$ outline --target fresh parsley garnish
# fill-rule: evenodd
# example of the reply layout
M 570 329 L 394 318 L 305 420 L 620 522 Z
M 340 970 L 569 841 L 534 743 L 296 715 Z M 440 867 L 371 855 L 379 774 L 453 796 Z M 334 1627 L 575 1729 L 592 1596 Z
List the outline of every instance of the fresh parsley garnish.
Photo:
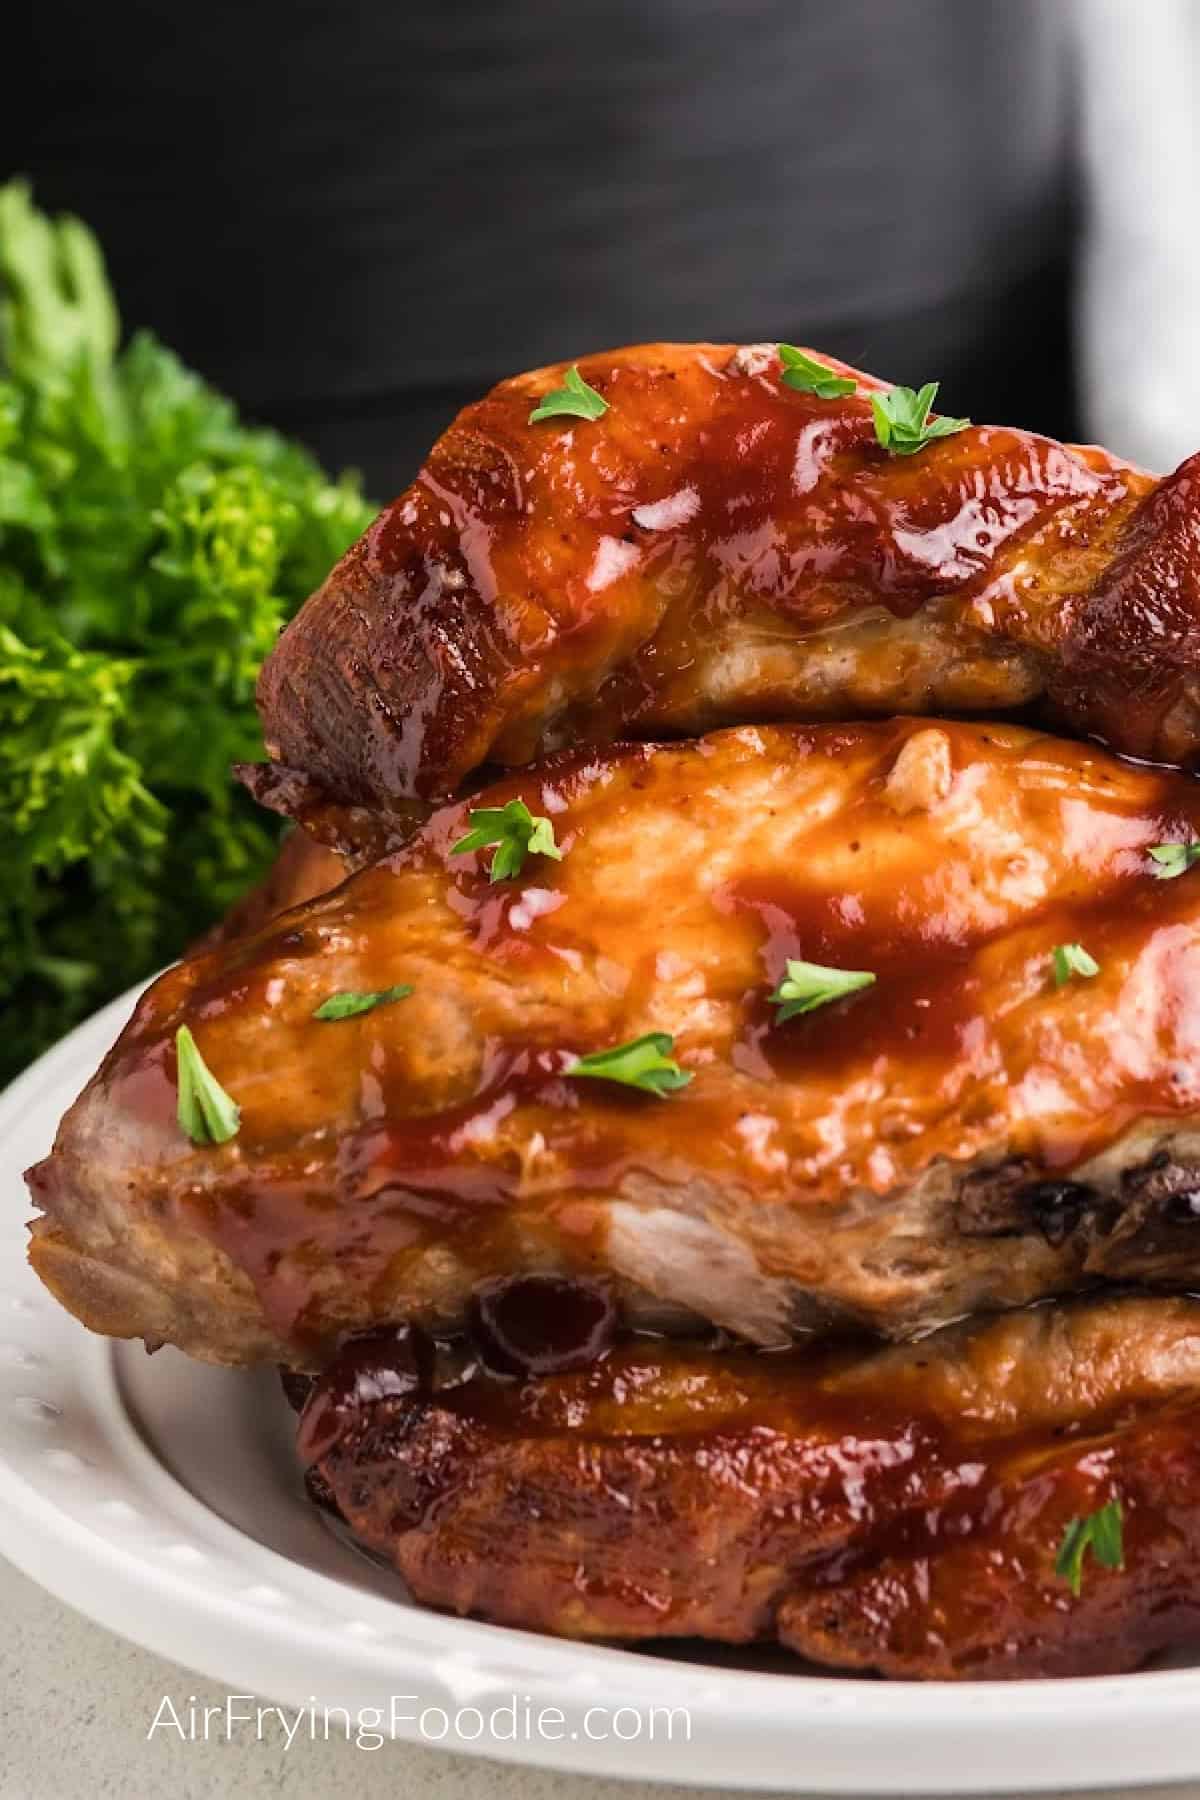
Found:
M 1095 1512 L 1083 1518 L 1072 1519 L 1066 1528 L 1055 1562 L 1055 1575 L 1067 1582 L 1076 1598 L 1081 1594 L 1084 1556 L 1089 1548 L 1099 1566 L 1111 1569 L 1123 1569 L 1123 1516 L 1120 1500 L 1112 1499 Z
M 548 393 L 529 414 L 529 423 L 563 415 L 575 416 L 587 420 L 597 420 L 610 408 L 602 396 L 585 381 L 575 364 L 565 374 L 563 386 Z
M 1078 943 L 1055 945 L 1053 952 L 1055 986 L 1061 988 L 1075 975 L 1086 978 L 1095 977 L 1100 971 L 1100 964 Z
M 680 1068 L 670 1055 L 674 1047 L 673 1036 L 660 1032 L 651 1032 L 622 1044 L 578 1058 L 562 1072 L 567 1076 L 595 1078 L 618 1083 L 661 1096 L 682 1089 L 694 1079 L 693 1074 Z
M 177 1119 L 182 1129 L 195 1144 L 223 1144 L 239 1132 L 240 1108 L 222 1087 L 204 1062 L 189 1027 L 182 1026 L 177 1029 L 175 1040 L 177 1063 Z
M 776 1023 L 782 1023 L 795 1016 L 809 1012 L 874 984 L 877 978 L 875 973 L 831 968 L 800 960 L 788 960 L 786 967 L 786 975 L 770 998 L 780 1009 Z
M 777 347 L 783 368 L 780 379 L 783 384 L 802 392 L 811 392 L 824 400 L 855 393 L 857 383 L 851 378 L 840 376 L 826 366 L 794 346 L 780 343 Z
M 335 1021 L 365 1013 L 379 1006 L 388 1004 L 409 997 L 413 991 L 412 985 L 401 983 L 379 991 L 362 992 L 346 990 L 334 992 L 313 1011 L 312 1018 L 321 1021 Z
M 1153 872 L 1161 879 L 1171 879 L 1182 875 L 1200 859 L 1200 842 L 1172 843 L 1154 846 L 1149 849 L 1149 854 L 1158 866 Z
M 306 452 L 272 432 L 240 423 L 233 407 L 145 331 L 124 342 L 99 246 L 80 221 L 41 214 L 23 182 L 0 185 L 0 864 L 5 874 L 0 932 L 0 1084 L 105 999 L 172 960 L 262 874 L 278 849 L 279 821 L 233 794 L 228 765 L 260 752 L 261 733 L 253 698 L 256 672 L 284 624 L 375 514 L 351 481 L 329 482 Z
M 532 815 L 523 801 L 513 799 L 502 808 L 485 808 L 469 812 L 470 831 L 452 847 L 451 855 L 462 854 L 492 845 L 497 845 L 491 864 L 490 880 L 494 883 L 519 874 L 528 855 L 543 855 L 557 861 L 562 860 L 563 851 L 556 845 L 552 821 L 548 817 Z
M 917 391 L 901 386 L 870 396 L 877 440 L 889 454 L 900 456 L 914 455 L 932 441 L 958 433 L 970 424 L 970 419 L 942 417 L 931 420 L 929 414 L 940 384 L 931 381 Z

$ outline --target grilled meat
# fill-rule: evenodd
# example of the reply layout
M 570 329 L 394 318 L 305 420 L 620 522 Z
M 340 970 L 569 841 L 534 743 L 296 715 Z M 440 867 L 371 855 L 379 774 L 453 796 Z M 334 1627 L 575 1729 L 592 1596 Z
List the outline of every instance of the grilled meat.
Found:
M 334 852 L 318 844 L 300 828 L 287 835 L 266 875 L 240 898 L 205 936 L 191 947 L 189 954 L 200 953 L 229 939 L 257 931 L 280 912 L 327 892 L 346 878 L 348 870 L 344 860 Z
M 260 799 L 298 818 L 323 839 L 365 855 L 403 837 L 425 803 L 452 796 L 486 764 L 520 766 L 563 746 L 706 731 L 722 724 L 912 713 L 989 713 L 1034 706 L 1072 733 L 1100 735 L 1119 751 L 1182 763 L 1200 746 L 1200 466 L 1195 458 L 1161 481 L 1094 447 L 1069 447 L 1017 429 L 978 426 L 930 444 L 914 456 L 890 456 L 877 441 L 868 397 L 885 384 L 858 374 L 856 394 L 831 400 L 783 386 L 774 347 L 655 344 L 588 357 L 579 368 L 609 405 L 603 418 L 528 421 L 531 408 L 564 378 L 562 364 L 508 380 L 462 414 L 437 444 L 418 480 L 383 513 L 287 629 L 263 671 L 258 696 L 272 764 L 243 772 Z
M 532 855 L 516 878 L 489 881 L 490 850 L 453 853 L 468 824 L 465 805 L 439 811 L 406 849 L 327 895 L 159 978 L 30 1179 L 39 1206 L 31 1258 L 45 1281 L 87 1324 L 232 1362 L 267 1357 L 317 1369 L 343 1332 L 391 1320 L 458 1321 L 480 1281 L 529 1268 L 604 1274 L 637 1318 L 712 1320 L 759 1344 L 850 1325 L 902 1338 L 979 1308 L 1001 1308 L 1113 1278 L 1179 1285 L 1200 1281 L 1200 873 L 1165 880 L 1151 847 L 1200 840 L 1200 785 L 1015 727 L 907 722 L 730 730 L 691 744 L 571 756 L 486 791 L 492 808 L 518 797 L 552 821 L 563 860 Z M 215 1077 L 241 1107 L 240 1133 L 225 1145 L 193 1144 L 176 1123 L 175 1029 L 186 1023 Z M 651 1032 L 668 1033 L 690 1084 L 664 1098 L 568 1073 L 573 1060 Z M 771 999 L 790 959 L 876 975 L 875 984 L 796 1018 Z M 332 1024 L 312 1015 L 333 992 L 378 990 L 409 983 L 412 996 Z M 1054 952 L 1080 944 L 1097 972 L 1073 973 Z
M 1127 1298 L 1049 1306 L 941 1333 L 916 1346 L 866 1352 L 757 1354 L 645 1341 L 627 1343 L 581 1372 L 507 1382 L 453 1363 L 445 1377 L 386 1334 L 350 1346 L 318 1382 L 300 1430 L 311 1477 L 365 1545 L 392 1560 L 420 1602 L 567 1636 L 642 1640 L 694 1636 L 734 1643 L 776 1642 L 818 1663 L 909 1678 L 1057 1676 L 1120 1672 L 1200 1632 L 1200 1301 Z M 1117 1501 L 1122 1511 L 1123 1569 L 1082 1556 L 1078 1596 L 1055 1566 L 1068 1527 Z

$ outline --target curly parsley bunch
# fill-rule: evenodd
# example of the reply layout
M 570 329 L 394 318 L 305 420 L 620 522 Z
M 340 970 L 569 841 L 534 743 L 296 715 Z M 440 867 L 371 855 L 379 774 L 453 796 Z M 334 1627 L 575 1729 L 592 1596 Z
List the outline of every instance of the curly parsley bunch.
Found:
M 241 425 L 234 409 L 146 332 L 119 349 L 119 322 L 97 243 L 80 221 L 39 215 L 24 183 L 0 187 L 0 953 L 0 1081 L 6 1079 L 96 1005 L 175 955 L 260 873 L 275 849 L 278 828 L 229 780 L 230 761 L 262 754 L 252 693 L 257 669 L 284 623 L 372 516 L 352 476 L 331 484 L 308 454 L 273 432 Z

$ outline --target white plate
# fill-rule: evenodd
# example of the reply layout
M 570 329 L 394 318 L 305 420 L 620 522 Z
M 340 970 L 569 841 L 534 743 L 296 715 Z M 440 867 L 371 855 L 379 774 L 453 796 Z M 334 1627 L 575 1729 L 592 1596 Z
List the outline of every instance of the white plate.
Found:
M 52 1592 L 106 1626 L 227 1686 L 292 1706 L 372 1708 L 418 1715 L 397 1721 L 396 1735 L 432 1742 L 461 1709 L 461 1734 L 450 1724 L 445 1747 L 574 1771 L 708 1783 L 734 1789 L 936 1794 L 1094 1786 L 1200 1777 L 1200 1668 L 1178 1667 L 1117 1678 L 1056 1682 L 903 1685 L 737 1666 L 737 1658 L 696 1659 L 579 1645 L 431 1613 L 412 1606 L 395 1579 L 341 1542 L 303 1499 L 290 1453 L 289 1419 L 272 1372 L 250 1374 L 204 1368 L 167 1349 L 156 1356 L 89 1335 L 50 1300 L 24 1262 L 24 1222 L 30 1210 L 20 1171 L 48 1149 L 58 1117 L 98 1063 L 132 1006 L 130 994 L 86 1022 L 0 1096 L 3 1208 L 0 1212 L 0 1551 Z M 518 1737 L 475 1739 L 476 1717 L 499 1707 L 502 1733 L 515 1695 Z M 556 1707 L 543 1735 L 524 1733 L 525 1718 Z M 690 1737 L 678 1712 L 669 1738 L 665 1713 L 650 1708 L 687 1708 Z

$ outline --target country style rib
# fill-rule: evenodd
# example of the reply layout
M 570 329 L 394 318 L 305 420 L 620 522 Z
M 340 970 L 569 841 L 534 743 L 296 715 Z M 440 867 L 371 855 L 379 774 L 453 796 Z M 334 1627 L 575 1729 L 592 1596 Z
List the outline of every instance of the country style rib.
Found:
M 564 380 L 565 364 L 508 379 L 458 416 L 411 487 L 386 509 L 289 626 L 261 674 L 259 701 L 271 763 L 242 773 L 261 801 L 299 818 L 323 840 L 364 855 L 404 836 L 422 806 L 454 795 L 486 765 L 521 766 L 562 747 L 703 731 L 725 724 L 910 714 L 987 714 L 1028 708 L 1076 736 L 1096 735 L 1117 751 L 1181 765 L 1200 747 L 1200 464 L 1195 457 L 1162 481 L 1094 447 L 1072 447 L 1011 427 L 974 426 L 907 456 L 891 456 L 877 441 L 868 397 L 885 385 L 855 371 L 856 394 L 829 400 L 784 386 L 774 346 L 652 344 L 587 357 L 578 366 L 609 408 L 600 419 L 528 419 L 538 400 Z
M 675 1325 L 709 1319 L 759 1344 L 854 1326 L 902 1338 L 979 1308 L 999 1308 L 1113 1279 L 1193 1286 L 1200 1280 L 1200 871 L 1167 880 L 1151 848 L 1200 840 L 1200 784 L 1016 727 L 906 721 L 732 729 L 686 745 L 628 746 L 556 760 L 485 791 L 489 807 L 519 798 L 552 821 L 563 860 L 534 855 L 514 879 L 489 881 L 490 850 L 454 853 L 469 821 L 463 803 L 437 812 L 406 848 L 321 898 L 162 976 L 61 1128 L 53 1154 L 34 1171 L 33 1265 L 64 1302 L 95 1329 L 173 1342 L 201 1357 L 319 1367 L 344 1332 L 399 1319 L 453 1325 L 481 1280 L 540 1267 L 611 1278 L 630 1316 Z M 232 1142 L 194 1145 L 176 1121 L 175 1031 L 184 1023 L 242 1115 Z M 663 1098 L 567 1073 L 574 1059 L 650 1032 L 667 1033 L 691 1084 Z M 793 959 L 876 974 L 875 985 L 786 1020 L 772 995 Z M 411 985 L 411 997 L 331 1024 L 312 1016 L 330 994 Z M 1055 950 L 1079 944 L 1095 972 L 1061 970 Z
M 1134 1669 L 1156 1651 L 1196 1641 L 1200 1614 L 1200 1302 L 1129 1298 L 1048 1306 L 944 1331 L 912 1348 L 770 1355 L 632 1340 L 578 1373 L 504 1382 L 439 1352 L 424 1390 L 391 1358 L 385 1336 L 348 1347 L 354 1381 L 334 1362 L 309 1405 L 332 1393 L 337 1411 L 311 1471 L 361 1542 L 393 1562 L 419 1601 L 512 1626 L 611 1641 L 696 1637 L 736 1644 L 777 1643 L 819 1664 L 921 1680 L 1089 1675 Z M 1068 1526 L 1115 1502 L 1122 1509 L 1122 1569 L 1083 1557 L 1078 1596 L 1055 1567 Z

